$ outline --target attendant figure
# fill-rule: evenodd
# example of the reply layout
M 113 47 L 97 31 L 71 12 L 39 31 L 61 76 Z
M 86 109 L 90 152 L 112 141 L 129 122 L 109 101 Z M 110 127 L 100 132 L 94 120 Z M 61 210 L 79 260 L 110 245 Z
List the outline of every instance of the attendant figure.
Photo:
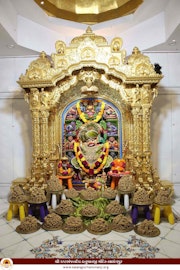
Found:
M 73 187 L 72 182 L 73 171 L 69 162 L 68 158 L 65 156 L 63 157 L 62 157 L 58 165 L 59 170 L 58 177 L 60 181 L 61 184 L 63 184 L 63 181 L 66 180 L 67 180 L 68 189 L 72 188 Z
M 75 120 L 77 118 L 77 114 L 76 107 L 74 106 L 71 108 L 70 109 L 67 113 L 66 118 L 66 120 Z
M 66 134 L 69 136 L 73 136 L 75 133 L 76 126 L 75 122 L 72 121 L 72 122 L 68 124 L 65 126 Z
M 117 136 L 118 135 L 118 131 L 117 127 L 110 122 L 107 122 L 107 135 L 110 136 Z
M 117 117 L 116 113 L 113 108 L 112 108 L 108 105 L 106 105 L 105 108 L 103 116 L 105 119 L 116 119 Z
M 74 140 L 73 136 L 68 136 L 66 144 L 66 149 L 68 150 L 72 150 L 74 148 L 74 144 L 75 140 Z
M 109 136 L 108 142 L 109 140 L 109 145 L 111 150 L 118 150 L 118 143 L 116 139 L 112 136 L 110 138 Z

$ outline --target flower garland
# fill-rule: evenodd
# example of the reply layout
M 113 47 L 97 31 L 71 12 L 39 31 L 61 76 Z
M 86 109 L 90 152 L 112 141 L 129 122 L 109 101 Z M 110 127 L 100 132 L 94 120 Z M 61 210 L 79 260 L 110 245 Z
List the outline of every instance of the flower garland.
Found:
M 109 152 L 109 143 L 107 142 L 105 143 L 99 158 L 96 160 L 94 164 L 90 165 L 83 155 L 81 150 L 80 149 L 79 142 L 75 142 L 74 145 L 74 149 L 76 157 L 77 160 L 81 168 L 87 173 L 91 175 L 98 174 L 103 168 L 107 161 L 108 156 Z
M 102 102 L 98 100 L 95 101 L 97 102 L 101 102 L 101 108 L 97 115 L 96 114 L 96 118 L 93 120 L 90 121 L 92 121 L 97 122 L 101 119 L 104 112 L 105 104 L 102 100 Z M 83 122 L 86 123 L 89 121 L 87 118 L 86 120 L 85 113 L 81 111 L 80 104 L 81 101 L 78 101 L 76 105 L 77 110 L 80 117 Z

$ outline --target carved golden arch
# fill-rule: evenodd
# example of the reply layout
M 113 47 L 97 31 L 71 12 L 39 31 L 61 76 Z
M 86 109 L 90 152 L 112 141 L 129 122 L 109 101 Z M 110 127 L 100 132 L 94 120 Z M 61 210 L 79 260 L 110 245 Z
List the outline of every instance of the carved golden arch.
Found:
M 110 87 L 109 85 L 99 78 L 94 84 L 93 86 L 96 86 L 99 90 L 97 94 L 90 93 L 86 94 L 82 94 L 82 93 L 81 89 L 85 86 L 84 85 L 83 81 L 79 80 L 79 82 L 77 77 L 76 82 L 77 82 L 75 86 L 70 87 L 62 94 L 58 102 L 58 105 L 56 109 L 57 109 L 59 118 L 59 132 L 60 130 L 61 131 L 61 127 L 63 124 L 62 119 L 62 115 L 64 111 L 66 108 L 67 104 L 71 104 L 73 101 L 78 100 L 81 98 L 88 97 L 99 97 L 105 101 L 107 101 L 113 104 L 116 109 L 121 113 L 121 123 L 120 123 L 122 127 L 122 140 L 124 144 L 131 140 L 129 140 L 129 136 L 131 132 L 128 127 L 132 127 L 132 120 L 133 122 L 132 116 L 129 112 L 130 107 L 128 103 L 123 102 L 123 97 L 122 97 L 120 92 L 115 89 Z M 61 132 L 60 131 L 59 138 L 60 136 L 61 138 Z M 83 71 L 83 69 L 81 69 L 79 72 Z M 60 150 L 61 154 L 62 154 L 62 149 Z
M 49 57 L 43 51 L 39 58 L 31 63 L 25 74 L 20 76 L 19 83 L 25 91 L 25 99 L 29 104 L 32 116 L 33 144 L 32 167 L 32 176 L 36 178 L 39 172 L 46 180 L 51 174 L 56 172 L 56 166 L 61 154 L 62 144 L 60 140 L 61 126 L 61 115 L 66 106 L 73 101 L 85 97 L 97 97 L 111 102 L 118 108 L 122 115 L 122 134 L 124 146 L 124 157 L 127 163 L 127 169 L 131 171 L 134 175 L 136 180 L 141 179 L 146 183 L 154 184 L 159 179 L 151 164 L 150 127 L 150 120 L 152 104 L 154 99 L 158 93 L 157 86 L 163 75 L 156 72 L 148 57 L 143 55 L 136 46 L 131 54 L 127 59 L 125 50 L 122 47 L 122 38 L 114 38 L 109 46 L 104 37 L 95 35 L 88 26 L 86 33 L 79 37 L 73 39 L 69 47 L 62 41 L 57 41 L 55 45 L 57 51 Z

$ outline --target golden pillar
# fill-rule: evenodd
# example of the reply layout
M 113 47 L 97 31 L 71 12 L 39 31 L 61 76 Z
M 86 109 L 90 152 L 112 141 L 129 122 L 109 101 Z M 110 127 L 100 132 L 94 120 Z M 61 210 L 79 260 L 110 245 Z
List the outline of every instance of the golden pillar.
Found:
M 41 136 L 41 155 L 43 158 L 47 158 L 49 156 L 49 152 L 48 143 L 49 142 L 48 137 L 48 123 L 49 111 L 45 109 L 43 111 L 42 109 L 40 113 L 41 115 L 41 132 L 40 130 Z
M 56 122 L 56 118 L 57 110 L 55 109 L 52 111 L 50 111 L 49 120 L 49 150 L 53 160 L 53 156 L 55 158 L 57 158 L 57 152 L 59 141 L 57 141 L 57 135 Z M 58 159 L 59 157 L 59 150 L 58 152 Z
M 134 153 L 141 155 L 142 153 L 142 119 L 142 109 L 140 105 L 133 105 L 132 109 L 133 121 L 133 143 Z
M 40 115 L 39 110 L 35 110 L 37 109 L 31 111 L 32 117 L 32 133 L 33 141 L 32 139 L 33 145 L 33 155 L 34 157 L 38 157 L 40 154 Z
M 150 118 L 151 110 L 151 106 L 147 104 L 143 104 L 145 105 L 142 105 L 143 117 L 142 116 L 143 120 L 143 138 L 142 142 L 144 143 L 142 143 L 143 149 L 143 153 L 149 153 L 151 152 L 150 145 Z

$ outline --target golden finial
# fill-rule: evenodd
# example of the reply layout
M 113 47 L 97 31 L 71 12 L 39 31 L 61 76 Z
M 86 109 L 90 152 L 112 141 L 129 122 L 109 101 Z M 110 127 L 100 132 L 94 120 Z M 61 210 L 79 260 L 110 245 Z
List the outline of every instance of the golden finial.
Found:
M 92 30 L 90 26 L 88 26 L 86 30 L 86 34 L 92 34 Z

